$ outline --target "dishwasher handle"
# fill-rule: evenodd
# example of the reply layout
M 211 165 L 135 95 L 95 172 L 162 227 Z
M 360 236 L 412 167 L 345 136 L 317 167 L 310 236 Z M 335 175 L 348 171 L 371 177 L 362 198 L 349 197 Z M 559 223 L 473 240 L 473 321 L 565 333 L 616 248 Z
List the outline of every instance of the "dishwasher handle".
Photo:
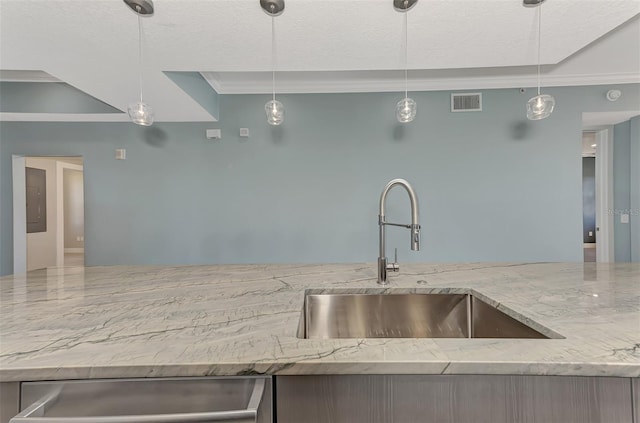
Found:
M 61 389 L 52 392 L 11 419 L 9 423 L 211 423 L 215 422 L 256 423 L 258 416 L 258 408 L 264 393 L 265 379 L 256 379 L 252 393 L 246 409 L 209 412 L 158 414 L 139 415 L 107 416 L 77 417 L 44 417 L 44 413 L 48 407 L 56 402 Z

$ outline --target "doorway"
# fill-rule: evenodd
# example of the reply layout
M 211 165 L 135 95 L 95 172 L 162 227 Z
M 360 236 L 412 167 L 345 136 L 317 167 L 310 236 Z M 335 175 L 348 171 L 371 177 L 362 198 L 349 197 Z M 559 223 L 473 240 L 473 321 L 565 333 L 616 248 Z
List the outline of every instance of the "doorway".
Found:
M 596 132 L 583 132 L 582 139 L 582 187 L 583 235 L 583 258 L 584 262 L 596 262 L 597 254 L 596 208 L 596 157 L 597 139 Z
M 583 229 L 582 234 L 583 256 L 584 262 L 614 262 L 613 221 L 613 216 L 610 212 L 613 207 L 613 126 L 602 126 L 598 128 L 584 129 L 582 135 L 582 192 L 583 202 L 582 215 Z
M 17 156 L 13 155 L 14 273 L 51 267 L 84 266 L 84 169 L 82 157 L 53 157 Z

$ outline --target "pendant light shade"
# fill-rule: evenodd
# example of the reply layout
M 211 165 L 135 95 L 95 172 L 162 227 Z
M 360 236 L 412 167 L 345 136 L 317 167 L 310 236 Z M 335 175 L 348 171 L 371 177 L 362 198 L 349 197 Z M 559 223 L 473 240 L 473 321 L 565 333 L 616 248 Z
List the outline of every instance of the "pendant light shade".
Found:
M 407 123 L 413 121 L 416 115 L 417 111 L 417 105 L 415 101 L 410 98 L 406 97 L 397 103 L 396 110 L 396 116 L 398 121 L 402 123 Z
M 538 95 L 528 100 L 527 105 L 527 118 L 530 120 L 538 120 L 543 119 L 551 115 L 554 109 L 555 104 L 555 100 L 553 96 L 546 94 L 541 94 L 543 95 Z
M 140 101 L 135 103 L 130 104 L 128 108 L 128 114 L 132 122 L 138 125 L 145 126 L 151 126 L 153 122 L 154 117 L 153 112 L 151 107 L 144 102 Z
M 396 118 L 401 123 L 409 123 L 415 119 L 417 112 L 417 105 L 415 101 L 408 97 L 408 66 L 407 62 L 408 42 L 408 12 L 417 2 L 417 0 L 393 0 L 394 8 L 398 11 L 404 13 L 404 35 L 405 43 L 404 47 L 405 71 L 405 97 L 396 104 Z
M 282 103 L 276 100 L 275 89 L 275 17 L 283 13 L 285 5 L 284 4 L 284 0 L 260 0 L 260 5 L 267 14 L 271 16 L 271 45 L 272 67 L 272 100 L 265 104 L 265 111 L 268 124 L 274 126 L 281 125 L 284 121 L 284 107 Z
M 284 119 L 284 107 L 282 103 L 276 100 L 271 100 L 265 104 L 265 110 L 267 118 L 267 122 L 271 125 L 277 126 L 283 123 Z
M 541 31 L 541 19 L 542 3 L 546 0 L 524 0 L 523 6 L 528 7 L 538 7 L 538 53 L 537 76 L 537 95 L 528 100 L 526 108 L 527 112 L 527 118 L 530 120 L 540 120 L 549 117 L 553 112 L 555 105 L 555 101 L 554 97 L 548 94 L 541 94 L 540 71 Z
M 145 126 L 152 126 L 154 117 L 152 108 L 143 101 L 143 78 L 142 74 L 143 64 L 142 33 L 143 35 L 141 16 L 144 15 L 152 16 L 154 11 L 152 0 L 122 0 L 137 14 L 138 24 L 138 31 L 139 75 L 140 98 L 138 102 L 132 103 L 128 106 L 128 114 L 132 122 L 138 125 Z

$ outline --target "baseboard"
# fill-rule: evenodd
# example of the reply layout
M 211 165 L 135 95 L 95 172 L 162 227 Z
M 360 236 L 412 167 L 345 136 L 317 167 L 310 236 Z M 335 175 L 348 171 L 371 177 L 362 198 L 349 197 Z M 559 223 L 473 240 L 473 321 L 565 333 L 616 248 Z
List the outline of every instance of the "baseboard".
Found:
M 65 248 L 64 251 L 66 253 L 84 253 L 84 248 Z

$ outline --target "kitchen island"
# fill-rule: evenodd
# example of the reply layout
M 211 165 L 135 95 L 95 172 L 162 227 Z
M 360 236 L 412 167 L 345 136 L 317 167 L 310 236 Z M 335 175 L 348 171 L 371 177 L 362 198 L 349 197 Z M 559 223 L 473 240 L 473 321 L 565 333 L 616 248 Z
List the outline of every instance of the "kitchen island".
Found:
M 11 381 L 113 378 L 271 374 L 275 375 L 332 374 L 476 374 L 640 377 L 640 264 L 527 263 L 483 264 L 404 264 L 385 289 L 424 292 L 469 288 L 508 308 L 514 315 L 531 320 L 532 325 L 561 336 L 550 339 L 302 339 L 297 336 L 305 290 L 351 289 L 378 292 L 375 264 L 160 266 L 126 266 L 46 269 L 0 278 L 0 381 Z

